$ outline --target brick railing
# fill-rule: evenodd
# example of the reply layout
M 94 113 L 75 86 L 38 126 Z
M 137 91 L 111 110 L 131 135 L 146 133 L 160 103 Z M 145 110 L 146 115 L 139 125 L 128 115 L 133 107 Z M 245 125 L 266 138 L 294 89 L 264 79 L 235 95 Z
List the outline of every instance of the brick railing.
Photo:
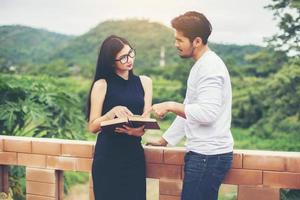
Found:
M 0 192 L 7 192 L 8 188 L 8 167 L 11 165 L 26 166 L 26 196 L 27 200 L 63 200 L 63 171 L 73 171 L 90 172 L 94 148 L 94 142 L 52 139 L 4 136 L 0 136 Z M 223 183 L 228 184 L 238 185 L 238 200 L 269 200 L 274 199 L 279 200 L 279 188 L 289 188 L 300 189 L 300 153 L 294 152 L 258 151 L 235 150 L 233 164 L 232 168 Z M 146 162 L 147 170 L 147 177 L 152 178 L 159 179 L 159 200 L 179 200 L 182 186 L 184 149 L 180 148 L 145 147 Z M 90 181 L 90 199 L 93 199 L 92 186 L 92 181 Z

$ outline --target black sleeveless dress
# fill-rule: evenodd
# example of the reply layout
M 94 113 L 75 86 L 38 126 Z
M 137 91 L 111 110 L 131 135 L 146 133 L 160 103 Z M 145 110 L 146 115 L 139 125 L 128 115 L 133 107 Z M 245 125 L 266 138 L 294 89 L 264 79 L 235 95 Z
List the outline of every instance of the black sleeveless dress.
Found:
M 94 189 L 95 200 L 146 200 L 145 160 L 143 148 L 141 144 L 141 137 L 130 136 L 125 134 L 116 133 L 112 131 L 103 129 L 101 133 L 98 136 L 96 144 L 92 169 L 92 174 Z M 128 81 L 126 80 L 116 74 L 107 79 L 107 90 L 104 102 L 102 115 L 104 114 L 116 106 L 126 106 L 133 114 L 140 115 L 143 113 L 144 103 L 144 91 L 139 77 L 130 73 Z

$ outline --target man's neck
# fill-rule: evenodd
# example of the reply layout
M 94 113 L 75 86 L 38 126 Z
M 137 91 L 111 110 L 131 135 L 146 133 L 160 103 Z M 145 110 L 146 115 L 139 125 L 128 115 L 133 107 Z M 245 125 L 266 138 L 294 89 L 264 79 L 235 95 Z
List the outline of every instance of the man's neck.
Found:
M 202 57 L 204 53 L 205 53 L 210 50 L 208 46 L 209 45 L 205 45 L 200 48 L 195 50 L 194 53 L 193 57 L 192 57 L 194 61 L 196 61 Z

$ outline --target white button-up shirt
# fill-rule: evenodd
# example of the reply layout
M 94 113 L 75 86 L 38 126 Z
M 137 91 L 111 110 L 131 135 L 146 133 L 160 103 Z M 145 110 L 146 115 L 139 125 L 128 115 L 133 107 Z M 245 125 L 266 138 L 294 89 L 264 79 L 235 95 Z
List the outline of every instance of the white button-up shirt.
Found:
M 163 137 L 170 145 L 175 145 L 186 135 L 186 147 L 187 151 L 192 151 L 207 155 L 212 155 L 226 153 L 233 151 L 233 140 L 230 129 L 231 123 L 231 116 L 232 94 L 230 78 L 227 68 L 221 59 L 212 51 L 207 51 L 201 56 L 193 66 L 190 72 L 187 83 L 187 90 L 184 102 L 186 119 L 177 116 L 173 123 L 163 135 Z

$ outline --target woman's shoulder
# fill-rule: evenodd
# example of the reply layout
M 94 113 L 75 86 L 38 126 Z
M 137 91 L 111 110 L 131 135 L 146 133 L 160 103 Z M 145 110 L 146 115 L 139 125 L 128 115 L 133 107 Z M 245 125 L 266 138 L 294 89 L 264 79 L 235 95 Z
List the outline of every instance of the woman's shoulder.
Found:
M 144 91 L 149 89 L 152 90 L 152 79 L 149 77 L 144 75 L 140 75 L 139 77 L 141 81 L 141 83 L 144 89 Z
M 140 75 L 139 77 L 141 81 L 147 84 L 151 84 L 152 83 L 152 79 L 149 77 L 145 75 Z
M 105 79 L 100 79 L 96 81 L 95 80 L 94 87 L 94 88 L 101 89 L 103 89 L 107 87 L 107 83 Z

